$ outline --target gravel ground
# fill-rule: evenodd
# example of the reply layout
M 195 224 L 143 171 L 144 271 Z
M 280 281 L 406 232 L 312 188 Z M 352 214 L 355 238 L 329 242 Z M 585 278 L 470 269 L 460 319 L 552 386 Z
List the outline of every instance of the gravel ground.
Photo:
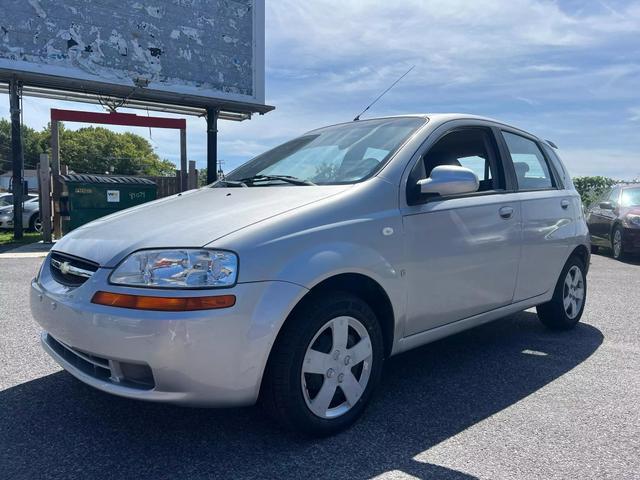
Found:
M 549 333 L 539 323 L 533 310 L 486 325 L 388 360 L 381 388 L 363 419 L 350 430 L 331 439 L 311 440 L 280 431 L 256 408 L 221 410 L 192 409 L 131 401 L 104 394 L 80 383 L 64 372 L 40 349 L 37 328 L 28 309 L 28 284 L 41 259 L 0 259 L 0 479 L 134 478 L 138 480 L 172 478 L 369 478 L 490 479 L 640 478 L 640 263 L 620 263 L 603 256 L 593 256 L 587 305 L 582 324 L 571 332 Z

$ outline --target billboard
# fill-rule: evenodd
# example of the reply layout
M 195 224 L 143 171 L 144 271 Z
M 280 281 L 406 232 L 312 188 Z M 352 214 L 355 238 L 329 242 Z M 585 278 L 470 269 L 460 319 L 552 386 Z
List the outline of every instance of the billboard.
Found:
M 264 113 L 272 108 L 264 104 L 264 0 L 2 0 L 0 7 L 0 81 L 6 81 L 16 74 L 26 85 L 51 89 L 197 107 L 215 106 L 232 112 L 248 113 L 255 112 Z

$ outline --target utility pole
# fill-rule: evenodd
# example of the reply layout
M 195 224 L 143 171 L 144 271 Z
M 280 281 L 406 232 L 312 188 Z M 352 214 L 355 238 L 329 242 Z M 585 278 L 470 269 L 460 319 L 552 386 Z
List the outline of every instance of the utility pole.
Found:
M 219 110 L 213 107 L 207 107 L 206 111 L 207 129 L 207 184 L 211 184 L 218 179 L 217 137 L 217 125 Z
M 12 152 L 12 183 L 13 203 L 14 207 L 13 212 L 13 219 L 14 239 L 19 240 L 23 238 L 23 203 L 24 199 L 23 184 L 23 154 L 22 143 L 20 99 L 21 95 L 21 87 L 15 75 L 11 80 L 9 85 L 10 107 Z

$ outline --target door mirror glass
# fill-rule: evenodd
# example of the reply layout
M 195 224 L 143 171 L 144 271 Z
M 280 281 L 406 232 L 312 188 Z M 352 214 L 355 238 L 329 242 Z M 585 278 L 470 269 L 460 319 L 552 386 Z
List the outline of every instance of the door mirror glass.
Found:
M 602 209 L 607 210 L 614 210 L 615 207 L 614 206 L 612 202 L 608 201 L 604 201 L 599 203 L 599 207 Z
M 456 195 L 476 192 L 479 187 L 479 179 L 473 171 L 467 168 L 457 166 L 445 165 L 434 167 L 429 178 L 420 180 L 417 182 L 420 188 L 421 194 Z

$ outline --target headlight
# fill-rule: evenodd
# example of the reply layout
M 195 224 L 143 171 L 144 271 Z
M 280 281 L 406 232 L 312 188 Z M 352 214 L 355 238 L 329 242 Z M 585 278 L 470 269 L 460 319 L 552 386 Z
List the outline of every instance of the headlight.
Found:
M 625 219 L 627 223 L 634 226 L 639 226 L 640 228 L 640 215 L 634 214 L 628 214 Z
M 234 253 L 226 251 L 199 249 L 167 249 L 165 250 L 143 250 L 133 253 L 122 262 L 110 276 L 110 282 L 114 284 L 141 287 L 170 288 L 203 288 L 226 287 L 234 285 L 237 279 L 238 259 Z

